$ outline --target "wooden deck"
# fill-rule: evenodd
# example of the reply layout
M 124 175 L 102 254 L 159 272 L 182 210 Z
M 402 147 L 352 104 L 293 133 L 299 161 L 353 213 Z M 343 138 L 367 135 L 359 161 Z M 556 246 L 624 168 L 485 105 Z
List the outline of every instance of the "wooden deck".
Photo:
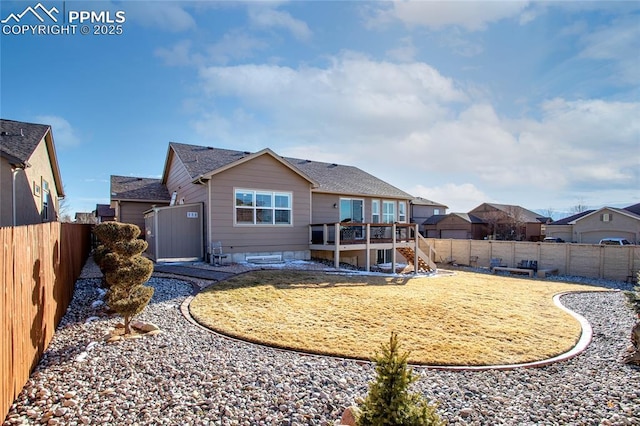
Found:
M 419 233 L 417 224 L 399 224 L 361 223 L 344 222 L 336 223 L 310 224 L 309 229 L 310 250 L 334 251 L 335 267 L 339 266 L 341 252 L 365 251 L 366 255 L 366 270 L 370 271 L 371 263 L 371 250 L 393 250 L 392 270 L 396 269 L 396 252 L 401 251 L 408 254 L 410 249 L 415 258 L 406 260 L 413 265 L 419 265 L 416 269 L 422 268 L 429 270 L 435 270 L 435 251 Z

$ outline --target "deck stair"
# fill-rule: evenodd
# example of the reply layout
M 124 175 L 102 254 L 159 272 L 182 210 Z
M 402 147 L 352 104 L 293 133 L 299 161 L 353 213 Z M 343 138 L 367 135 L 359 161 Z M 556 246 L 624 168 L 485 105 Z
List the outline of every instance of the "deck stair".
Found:
M 418 249 L 418 264 L 416 269 L 414 264 L 415 256 L 415 252 L 413 248 L 407 247 L 400 247 L 396 249 L 407 261 L 408 264 L 414 266 L 414 270 L 418 272 L 431 272 L 436 270 L 436 265 L 426 256 L 422 250 Z

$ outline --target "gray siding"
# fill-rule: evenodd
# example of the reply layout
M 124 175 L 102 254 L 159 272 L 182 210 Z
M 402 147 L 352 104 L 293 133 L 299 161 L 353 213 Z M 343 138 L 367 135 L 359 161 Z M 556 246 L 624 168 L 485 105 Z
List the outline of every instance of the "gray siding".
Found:
M 141 238 L 146 238 L 146 234 L 144 212 L 149 210 L 153 207 L 157 205 L 157 203 L 143 202 L 133 202 L 121 201 L 120 203 L 118 221 L 124 223 L 131 223 L 136 225 L 141 229 Z
M 148 231 L 147 236 L 148 247 L 147 252 L 155 261 L 172 260 L 202 260 L 204 256 L 203 247 L 203 207 L 201 203 L 158 208 L 145 216 Z
M 211 241 L 221 241 L 225 252 L 234 253 L 259 252 L 270 252 L 308 250 L 311 196 L 309 182 L 269 155 L 263 155 L 252 160 L 214 175 L 210 182 L 212 205 L 209 211 L 212 226 Z M 292 225 L 251 226 L 243 225 L 234 225 L 235 204 L 234 191 L 237 188 L 271 191 L 284 191 L 292 193 Z

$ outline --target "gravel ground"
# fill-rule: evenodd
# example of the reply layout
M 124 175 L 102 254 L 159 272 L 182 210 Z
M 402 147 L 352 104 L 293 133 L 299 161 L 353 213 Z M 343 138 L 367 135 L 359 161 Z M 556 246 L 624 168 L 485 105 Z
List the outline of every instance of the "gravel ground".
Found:
M 163 334 L 107 344 L 102 338 L 119 320 L 100 316 L 94 302 L 99 299 L 98 281 L 86 267 L 77 283 L 74 298 L 43 358 L 11 408 L 4 425 L 37 424 L 62 425 L 92 424 L 145 425 L 332 425 L 355 398 L 366 394 L 367 384 L 375 374 L 370 363 L 291 353 L 227 339 L 193 325 L 180 313 L 180 304 L 205 282 L 178 280 L 167 276 L 151 278 L 149 284 L 156 288 L 153 300 L 138 319 L 159 324 Z M 499 371 L 446 371 L 416 368 L 419 378 L 414 388 L 439 404 L 438 412 L 453 425 L 640 425 L 640 369 L 624 365 L 619 361 L 627 346 L 634 318 L 621 292 L 564 295 L 563 303 L 587 318 L 594 329 L 593 340 L 585 352 L 570 360 L 545 367 Z M 249 270 L 250 265 L 225 266 L 229 270 Z

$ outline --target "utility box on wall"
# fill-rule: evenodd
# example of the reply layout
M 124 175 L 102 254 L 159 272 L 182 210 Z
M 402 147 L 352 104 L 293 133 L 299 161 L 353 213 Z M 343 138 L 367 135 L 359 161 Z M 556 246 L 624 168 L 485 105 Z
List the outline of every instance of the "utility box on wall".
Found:
M 155 207 L 145 213 L 146 240 L 148 244 L 147 255 L 156 262 L 179 261 L 201 261 L 204 257 L 203 203 L 197 203 L 162 207 Z

